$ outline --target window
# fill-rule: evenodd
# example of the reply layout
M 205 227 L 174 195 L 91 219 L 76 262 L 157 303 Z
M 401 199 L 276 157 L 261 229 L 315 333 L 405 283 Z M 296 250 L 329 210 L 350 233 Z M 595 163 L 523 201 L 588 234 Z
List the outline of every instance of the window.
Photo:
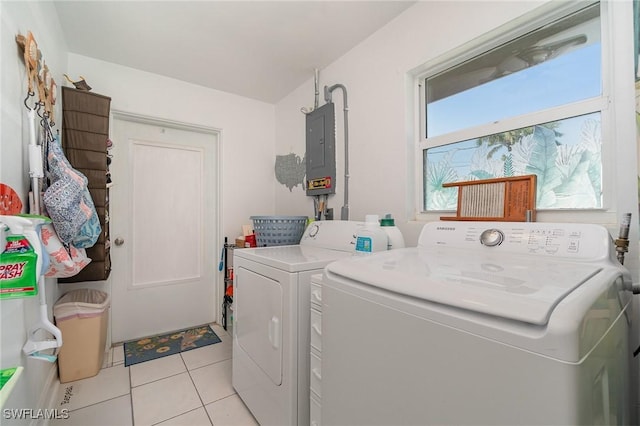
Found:
M 607 104 L 603 91 L 600 3 L 585 6 L 583 2 L 557 16 L 523 26 L 492 41 L 491 48 L 476 46 L 461 57 L 435 63 L 420 77 L 422 115 L 420 148 L 422 152 L 423 211 L 455 210 L 457 203 L 457 188 L 443 188 L 442 183 L 530 174 L 537 174 L 537 209 L 599 209 L 603 207 L 602 192 L 602 113 Z

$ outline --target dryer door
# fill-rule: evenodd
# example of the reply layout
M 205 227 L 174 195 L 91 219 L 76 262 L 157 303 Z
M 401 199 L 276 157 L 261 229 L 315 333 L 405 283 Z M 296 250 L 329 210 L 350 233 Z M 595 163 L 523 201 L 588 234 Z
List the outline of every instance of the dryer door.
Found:
M 236 283 L 234 299 L 237 304 L 234 312 L 236 320 L 234 325 L 238 343 L 255 364 L 277 385 L 282 384 L 282 363 L 283 289 L 278 280 L 240 266 L 236 272 Z

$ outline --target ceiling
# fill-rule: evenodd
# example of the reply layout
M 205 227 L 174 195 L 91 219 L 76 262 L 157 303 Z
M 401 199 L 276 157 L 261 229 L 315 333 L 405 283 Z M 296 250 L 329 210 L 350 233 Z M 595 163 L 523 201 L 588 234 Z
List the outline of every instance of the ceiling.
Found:
M 56 0 L 55 4 L 70 52 L 165 76 L 274 104 L 313 76 L 315 69 L 322 70 L 412 5 L 416 1 L 382 0 L 320 1 L 301 0 L 277 1 L 212 0 L 206 1 L 74 1 Z

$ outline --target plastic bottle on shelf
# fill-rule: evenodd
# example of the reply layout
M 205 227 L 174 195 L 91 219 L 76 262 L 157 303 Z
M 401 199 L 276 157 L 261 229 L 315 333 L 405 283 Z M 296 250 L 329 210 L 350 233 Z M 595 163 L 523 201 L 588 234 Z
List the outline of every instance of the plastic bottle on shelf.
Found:
M 365 215 L 365 225 L 358 231 L 356 239 L 356 245 L 355 249 L 357 253 L 369 253 L 387 250 L 388 242 L 388 238 L 386 232 L 380 227 L 378 215 Z
M 388 245 L 387 249 L 389 250 L 393 249 L 404 248 L 405 246 L 404 238 L 400 230 L 395 226 L 395 222 L 391 214 L 386 214 L 384 218 L 381 219 L 380 224 L 382 229 L 384 230 L 388 237 Z

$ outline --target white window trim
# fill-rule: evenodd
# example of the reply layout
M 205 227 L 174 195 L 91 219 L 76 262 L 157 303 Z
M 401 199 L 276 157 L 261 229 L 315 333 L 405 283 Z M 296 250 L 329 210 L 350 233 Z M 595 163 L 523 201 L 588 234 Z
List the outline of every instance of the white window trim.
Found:
M 438 136 L 432 137 L 427 140 L 423 137 L 424 133 L 424 114 L 421 114 L 422 121 L 421 128 L 421 137 L 419 143 L 420 148 L 424 149 L 472 139 L 478 138 L 478 135 L 490 135 L 524 127 L 531 126 L 532 121 L 538 123 L 545 123 L 558 120 L 558 116 L 572 117 L 608 109 L 609 97 L 597 97 L 548 109 L 500 120 L 490 123 L 468 128 Z M 424 90 L 421 89 L 422 95 L 421 102 L 424 102 Z
M 428 147 L 474 138 L 481 134 L 492 134 L 516 128 L 523 122 L 522 117 L 515 117 L 437 137 L 425 140 L 425 117 L 423 113 L 424 97 L 423 82 L 427 75 L 432 75 L 479 54 L 559 18 L 596 2 L 579 1 L 565 2 L 551 1 L 532 11 L 462 46 L 429 61 L 408 73 L 412 79 L 411 91 L 408 95 L 413 101 L 414 119 L 412 131 L 414 136 L 414 168 L 413 215 L 416 221 L 434 221 L 451 212 L 423 212 L 423 150 Z M 601 12 L 602 77 L 603 81 L 602 96 L 538 112 L 540 122 L 555 121 L 560 111 L 568 116 L 602 110 L 601 122 L 603 139 L 602 155 L 603 169 L 603 208 L 583 210 L 565 209 L 538 211 L 537 220 L 543 222 L 584 222 L 615 226 L 618 222 L 616 181 L 620 176 L 613 165 L 621 150 L 615 141 L 616 137 L 614 112 L 616 100 L 611 96 L 615 91 L 614 82 L 616 78 L 626 78 L 624 67 L 634 59 L 617 53 L 613 41 L 626 37 L 627 33 L 617 25 L 609 25 L 612 16 L 620 17 L 622 13 L 616 1 L 602 0 Z M 534 115 L 526 114 L 528 126 Z

